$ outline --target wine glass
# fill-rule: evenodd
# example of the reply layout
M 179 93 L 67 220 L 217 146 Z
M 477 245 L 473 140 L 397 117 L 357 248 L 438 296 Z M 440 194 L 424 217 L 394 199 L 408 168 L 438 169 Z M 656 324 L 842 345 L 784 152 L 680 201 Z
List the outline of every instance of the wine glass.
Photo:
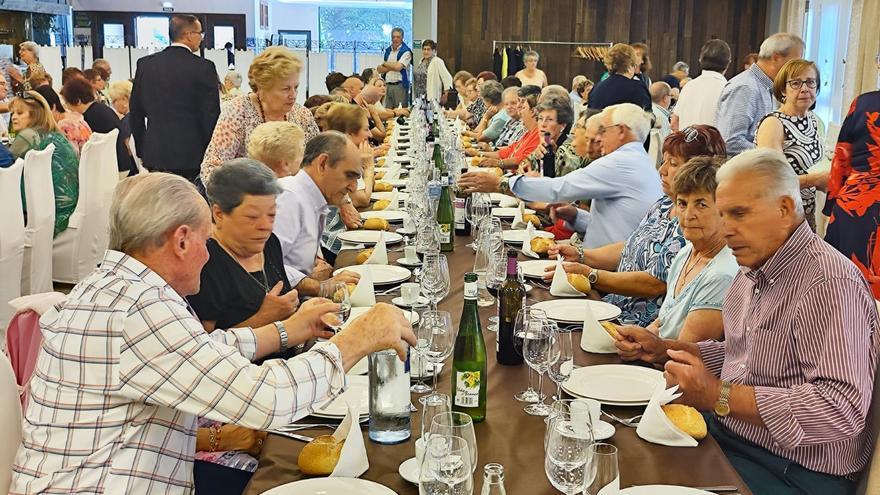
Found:
M 420 394 L 429 392 L 433 389 L 425 383 L 424 378 L 427 370 L 426 359 L 421 353 L 417 347 L 413 347 L 410 354 L 411 374 L 417 373 L 417 382 L 410 387 L 411 392 Z M 418 326 L 418 322 L 422 320 L 424 313 L 430 309 L 427 304 L 416 302 L 409 308 L 409 320 L 414 331 L 417 331 Z
M 605 443 L 594 443 L 592 447 L 592 470 L 593 476 L 584 493 L 590 495 L 597 495 L 604 492 L 617 493 L 619 490 L 620 479 L 618 461 L 618 449 L 613 445 Z
M 532 318 L 523 336 L 522 351 L 525 362 L 538 373 L 538 393 L 542 391 L 544 374 L 548 369 L 551 362 L 551 344 L 552 336 L 550 321 Z M 549 408 L 540 397 L 537 403 L 527 406 L 524 410 L 527 414 L 539 416 L 548 416 Z
M 592 482 L 593 472 L 592 428 L 587 415 L 585 424 L 580 417 L 576 422 L 571 413 L 560 412 L 549 423 L 546 441 L 545 472 L 552 485 L 566 495 L 573 495 L 581 492 Z
M 433 309 L 436 310 L 438 303 L 449 294 L 450 286 L 450 279 L 448 263 L 446 256 L 436 253 L 429 253 L 424 256 L 420 282 L 421 286 L 421 292 L 431 301 Z
M 435 394 L 440 365 L 452 354 L 457 334 L 457 330 L 452 324 L 451 314 L 447 311 L 428 311 L 423 314 L 417 333 L 417 348 L 419 353 L 428 361 L 433 364 L 433 390 Z
M 482 226 L 483 220 L 489 216 L 491 212 L 491 201 L 488 195 L 481 193 L 472 193 L 466 200 L 465 210 L 466 218 L 472 225 L 476 231 L 474 235 L 475 241 L 467 245 L 470 247 L 477 248 L 480 239 L 479 232 Z
M 335 332 L 339 331 L 349 317 L 351 312 L 351 307 L 350 296 L 347 284 L 343 282 L 338 282 L 331 279 L 321 283 L 319 289 L 319 296 L 327 299 L 339 305 L 339 309 L 335 313 L 338 323 L 332 325 L 328 324 Z
M 513 341 L 515 350 L 519 355 L 523 355 L 522 349 L 524 336 L 532 320 L 546 320 L 546 314 L 543 310 L 535 309 L 529 306 L 523 306 L 518 313 L 514 326 L 514 336 Z M 528 367 L 528 388 L 515 394 L 514 398 L 520 402 L 535 403 L 537 402 L 544 397 L 534 390 L 533 385 L 533 371 L 531 367 Z
M 433 418 L 438 415 L 446 414 L 451 412 L 451 399 L 449 395 L 435 392 L 435 393 L 421 397 L 419 400 L 422 406 L 421 427 L 421 437 L 426 439 L 426 435 L 430 434 Z
M 419 495 L 473 495 L 473 468 L 471 464 L 471 458 L 466 440 L 460 437 L 453 436 L 429 435 L 425 443 L 425 452 L 420 470 L 419 481 Z
M 506 278 L 507 262 L 506 254 L 502 252 L 494 252 L 491 257 L 487 269 L 485 280 L 487 291 L 495 298 L 496 308 L 494 315 L 489 317 L 489 324 L 486 326 L 489 331 L 498 332 L 498 316 L 500 301 L 498 298 L 498 293 Z
M 572 339 L 570 331 L 561 331 L 555 321 L 549 321 L 551 332 L 551 355 L 550 359 L 551 363 L 548 369 L 548 375 L 552 381 L 556 384 L 556 393 L 554 399 L 561 399 L 561 384 L 565 382 L 570 376 L 573 368 L 573 356 Z
M 477 460 L 478 448 L 476 440 L 472 418 L 467 414 L 459 412 L 448 412 L 450 413 L 438 414 L 433 417 L 430 429 L 430 436 L 438 435 L 448 437 L 453 436 L 457 436 L 465 439 L 468 445 L 472 467 L 475 471 L 477 464 Z

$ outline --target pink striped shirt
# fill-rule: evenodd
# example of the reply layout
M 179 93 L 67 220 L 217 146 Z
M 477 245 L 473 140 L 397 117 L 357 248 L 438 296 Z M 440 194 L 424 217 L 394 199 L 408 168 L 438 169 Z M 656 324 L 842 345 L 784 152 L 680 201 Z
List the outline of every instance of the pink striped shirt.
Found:
M 867 283 L 854 264 L 814 234 L 805 221 L 766 263 L 757 270 L 742 269 L 734 280 L 723 305 L 725 342 L 700 342 L 701 356 L 709 370 L 728 382 L 754 386 L 758 410 L 765 427 L 760 427 L 733 417 L 721 418 L 722 424 L 737 435 L 770 451 L 814 471 L 850 477 L 866 467 L 872 448 L 868 416 L 880 341 L 877 310 Z

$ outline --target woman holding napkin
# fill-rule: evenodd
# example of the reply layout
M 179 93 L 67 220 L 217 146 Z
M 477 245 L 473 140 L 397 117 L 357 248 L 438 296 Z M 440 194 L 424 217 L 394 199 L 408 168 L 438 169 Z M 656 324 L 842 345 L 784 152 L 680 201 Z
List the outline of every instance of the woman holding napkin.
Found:
M 664 142 L 663 149 L 664 160 L 659 171 L 665 195 L 653 205 L 636 229 L 625 242 L 609 244 L 598 248 L 585 250 L 571 245 L 557 245 L 547 252 L 552 257 L 561 254 L 565 259 L 564 269 L 570 273 L 581 273 L 587 276 L 593 289 L 605 294 L 604 300 L 621 308 L 619 320 L 625 324 L 647 326 L 657 318 L 667 287 L 668 272 L 674 258 L 686 243 L 675 211 L 672 187 L 679 169 L 689 160 L 698 156 L 727 156 L 724 142 L 719 132 L 712 126 L 697 125 L 669 135 Z M 556 218 L 574 217 L 574 205 L 555 209 Z M 545 278 L 551 280 L 555 267 L 549 267 Z

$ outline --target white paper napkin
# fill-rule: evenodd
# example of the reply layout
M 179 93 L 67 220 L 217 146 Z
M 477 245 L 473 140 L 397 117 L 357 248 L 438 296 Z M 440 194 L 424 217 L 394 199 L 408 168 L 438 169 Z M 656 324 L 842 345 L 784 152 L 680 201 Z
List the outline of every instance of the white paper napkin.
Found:
M 660 379 L 642 418 L 637 428 L 637 435 L 644 440 L 662 445 L 684 447 L 695 447 L 699 444 L 695 439 L 675 426 L 660 407 L 680 397 L 682 393 L 677 393 L 678 386 L 666 389 L 665 380 Z
M 359 423 L 359 412 L 356 405 L 348 403 L 348 410 L 347 414 L 333 434 L 333 437 L 339 441 L 344 439 L 344 443 L 336 466 L 330 476 L 331 477 L 357 478 L 369 469 L 369 464 L 364 442 Z
M 389 205 L 384 209 L 387 211 L 394 211 L 399 210 L 399 192 L 397 188 L 392 189 L 392 194 L 389 200 L 390 201 Z
M 499 202 L 499 207 L 517 207 L 519 202 L 515 197 L 506 195 L 502 195 Z
M 342 250 L 360 250 L 365 249 L 365 245 L 361 243 L 351 243 L 343 240 L 340 248 L 340 252 Z
M 401 172 L 401 165 L 399 162 L 395 162 L 389 167 L 384 176 L 382 180 L 387 182 L 390 181 L 394 181 L 399 180 Z
M 352 307 L 371 307 L 376 304 L 375 291 L 370 269 L 368 267 L 359 272 L 361 275 L 357 285 L 350 296 L 350 300 Z
M 539 258 L 540 256 L 532 250 L 531 245 L 531 240 L 536 237 L 534 225 L 529 221 L 525 230 L 525 235 L 524 240 L 522 244 L 522 253 L 527 256 L 534 258 Z M 554 277 L 555 280 L 555 274 Z
M 369 264 L 388 265 L 388 260 L 386 242 L 384 238 L 384 231 L 380 231 L 379 238 L 373 249 L 372 253 L 364 263 L 365 264 Z
M 526 228 L 526 222 L 523 221 L 524 203 L 519 202 L 518 207 L 514 215 L 511 226 L 511 229 L 521 229 Z
M 604 330 L 598 320 L 592 312 L 590 305 L 586 305 L 586 309 L 581 340 L 581 348 L 587 352 L 605 354 L 616 354 L 615 340 Z
M 551 283 L 550 290 L 551 295 L 558 297 L 582 297 L 586 295 L 584 294 L 573 287 L 569 282 L 563 267 L 563 258 L 561 255 L 557 255 L 557 262 L 553 278 Z

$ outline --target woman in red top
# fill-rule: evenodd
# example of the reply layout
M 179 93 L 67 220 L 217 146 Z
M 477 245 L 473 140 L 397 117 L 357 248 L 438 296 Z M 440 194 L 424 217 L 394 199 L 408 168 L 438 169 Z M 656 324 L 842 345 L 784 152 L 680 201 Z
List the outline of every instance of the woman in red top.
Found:
M 468 155 L 477 156 L 484 159 L 478 165 L 482 167 L 499 167 L 507 169 L 515 168 L 537 148 L 541 140 L 537 119 L 536 109 L 541 90 L 536 86 L 522 86 L 518 92 L 521 119 L 526 131 L 520 140 L 513 143 L 494 152 L 484 152 L 477 150 L 468 150 Z

